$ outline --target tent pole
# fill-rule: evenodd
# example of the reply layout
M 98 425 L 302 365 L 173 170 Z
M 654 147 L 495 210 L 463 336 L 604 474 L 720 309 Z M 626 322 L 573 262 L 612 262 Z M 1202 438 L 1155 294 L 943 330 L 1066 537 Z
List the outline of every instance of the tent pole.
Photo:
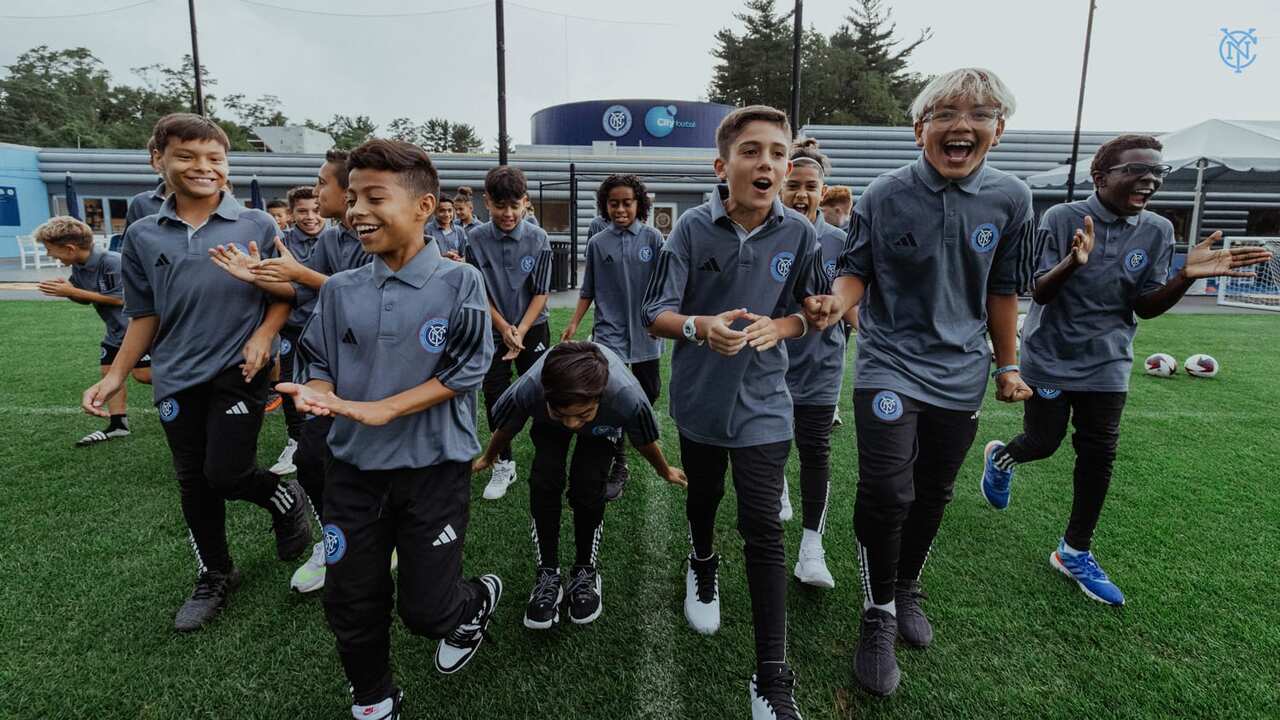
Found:
M 1204 200 L 1203 184 L 1204 180 L 1204 173 L 1208 162 L 1202 158 L 1197 161 L 1197 176 L 1193 200 L 1193 213 L 1191 221 L 1191 227 L 1188 233 L 1188 253 L 1199 241 L 1202 211 Z

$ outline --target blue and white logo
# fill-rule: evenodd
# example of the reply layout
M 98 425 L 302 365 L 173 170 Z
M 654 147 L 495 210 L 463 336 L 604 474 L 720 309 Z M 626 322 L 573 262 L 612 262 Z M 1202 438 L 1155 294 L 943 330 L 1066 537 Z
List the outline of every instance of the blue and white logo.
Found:
M 327 566 L 335 564 L 343 558 L 347 549 L 347 541 L 343 532 L 339 527 L 333 524 L 326 524 L 322 529 L 326 562 Z
M 281 338 L 280 343 L 280 351 L 281 355 L 288 355 L 291 351 L 293 347 L 290 341 L 285 338 Z
M 593 427 L 592 432 L 593 435 L 599 437 L 611 436 L 616 434 L 619 432 L 619 428 L 606 425 L 598 425 Z
M 1062 392 L 1060 389 L 1052 388 L 1037 388 L 1037 394 L 1042 398 L 1048 400 L 1053 400 L 1058 398 Z
M 180 410 L 179 404 L 174 398 L 169 398 L 162 400 L 159 404 L 159 414 L 162 421 L 167 423 L 175 419 L 178 415 Z
M 100 346 L 100 360 L 104 360 L 107 356 L 108 352 L 107 348 L 104 346 Z
M 823 266 L 823 271 L 829 279 L 835 279 L 837 270 L 837 264 L 835 260 L 827 260 Z
M 876 417 L 883 421 L 890 422 L 895 421 L 901 418 L 904 410 L 903 405 L 898 395 L 892 391 L 880 391 L 873 399 L 872 409 Z
M 448 321 L 443 318 L 433 318 L 423 324 L 419 332 L 419 341 L 424 350 L 431 353 L 440 353 L 446 345 L 448 333 Z
M 770 263 L 770 272 L 775 281 L 780 282 L 784 282 L 788 277 L 795 259 L 794 253 L 784 251 L 777 254 L 773 257 Z
M 1231 30 L 1226 27 L 1219 28 L 1223 34 L 1218 50 L 1221 61 L 1236 74 L 1241 74 L 1244 69 L 1252 65 L 1257 59 L 1254 48 L 1258 43 L 1258 38 L 1255 33 L 1257 28 L 1250 28 L 1246 30 Z
M 653 249 L 649 246 L 641 246 L 638 251 L 638 256 L 639 260 L 646 263 L 651 261 L 653 257 Z
M 522 272 L 529 273 L 533 271 L 535 263 L 535 259 L 529 255 L 521 257 L 520 264 L 520 268 Z
M 1124 266 L 1126 270 L 1132 273 L 1137 272 L 1145 268 L 1149 261 L 1149 257 L 1146 251 L 1140 248 L 1130 251 L 1125 257 L 1124 262 Z
M 676 128 L 675 116 L 678 110 L 674 104 L 667 106 L 656 106 L 647 111 L 645 118 L 645 127 L 649 134 L 658 138 L 666 137 Z
M 971 235 L 970 240 L 971 247 L 976 251 L 981 253 L 985 253 L 989 252 L 995 248 L 999 239 L 999 230 L 993 223 L 985 223 L 976 227 Z
M 618 104 L 608 107 L 603 114 L 602 121 L 603 128 L 608 135 L 615 138 L 624 136 L 630 131 L 632 124 L 632 116 L 630 111 L 626 106 Z

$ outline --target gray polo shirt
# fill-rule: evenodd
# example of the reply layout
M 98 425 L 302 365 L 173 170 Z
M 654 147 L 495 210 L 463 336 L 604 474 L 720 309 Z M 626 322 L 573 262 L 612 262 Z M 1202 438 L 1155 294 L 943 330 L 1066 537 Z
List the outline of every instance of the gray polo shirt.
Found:
M 1137 326 L 1133 308 L 1138 297 L 1162 288 L 1168 279 L 1175 249 L 1172 224 L 1166 218 L 1146 210 L 1135 216 L 1120 217 L 1108 210 L 1094 193 L 1086 200 L 1056 205 L 1045 212 L 1040 222 L 1037 244 L 1042 248 L 1035 276 L 1039 278 L 1070 253 L 1075 229 L 1082 229 L 1085 215 L 1093 216 L 1096 242 L 1087 264 L 1076 269 L 1049 305 L 1032 304 L 1022 328 L 1022 377 L 1027 383 L 1036 388 L 1100 392 L 1127 392 L 1133 359 L 1132 345 Z
M 76 288 L 113 297 L 122 297 L 123 287 L 121 276 L 121 256 L 118 252 L 105 251 L 95 247 L 87 261 L 82 265 L 72 265 L 69 281 Z M 128 325 L 121 306 L 96 303 L 92 305 L 104 323 L 106 331 L 102 343 L 117 348 L 121 346 Z
M 1017 177 L 984 164 L 967 177 L 953 182 L 940 175 L 921 155 L 916 162 L 880 176 L 869 186 L 854 208 L 849 236 L 839 261 L 838 276 L 860 276 L 868 285 L 860 306 L 855 379 L 856 387 L 894 390 L 918 401 L 953 410 L 979 410 L 991 367 L 987 341 L 987 294 L 1016 294 L 1029 280 L 1035 226 L 1030 189 Z
M 729 190 L 722 184 L 709 202 L 683 213 L 666 241 L 644 301 L 643 316 L 647 327 L 665 310 L 688 315 L 710 315 L 745 306 L 752 313 L 778 318 L 787 315 L 789 307 L 826 286 L 821 274 L 815 230 L 805 217 L 775 201 L 765 222 L 749 234 L 729 218 L 722 203 Z M 788 359 L 785 342 L 761 353 L 748 347 L 730 358 L 715 352 L 709 345 L 676 341 L 671 366 L 669 411 L 682 434 L 698 442 L 726 447 L 743 447 L 789 440 L 792 436 L 792 400 L 785 381 Z M 740 319 L 732 327 L 742 330 L 748 323 Z
M 472 221 L 466 224 L 458 223 L 458 225 L 469 235 L 474 230 L 484 224 L 480 222 L 473 217 Z
M 608 361 L 608 381 L 595 418 L 575 432 L 580 435 L 618 439 L 624 431 L 635 446 L 640 447 L 658 441 L 660 433 L 658 422 L 652 407 L 638 382 L 629 371 L 624 360 L 604 345 L 596 343 Z M 541 374 L 548 352 L 544 354 L 500 396 L 493 410 L 495 425 L 514 434 L 519 432 L 530 417 L 536 422 L 546 422 L 564 428 L 560 422 L 551 418 L 547 408 Z
M 837 323 L 821 332 L 812 332 L 803 337 L 786 340 L 789 363 L 786 380 L 794 405 L 836 405 L 840 397 L 847 339 L 843 323 Z M 828 283 L 834 279 L 840 254 L 845 243 L 845 233 L 838 228 L 828 224 L 819 211 L 814 226 L 820 251 L 820 268 Z M 791 308 L 791 312 L 800 312 L 802 308 L 797 304 Z
M 309 235 L 293 225 L 282 235 L 281 240 L 300 263 L 306 266 L 319 247 L 324 230 L 315 236 Z M 300 283 L 294 283 L 295 297 L 294 306 L 286 323 L 288 327 L 300 329 L 312 312 L 318 295 L 317 291 Z
M 345 270 L 358 268 L 371 262 L 372 256 L 365 252 L 356 232 L 339 223 L 328 226 L 320 235 L 318 244 L 305 264 L 314 271 L 329 276 Z
M 580 293 L 581 298 L 594 299 L 595 307 L 592 339 L 612 350 L 629 363 L 649 361 L 662 355 L 662 341 L 650 334 L 641 314 L 641 305 L 664 241 L 656 229 L 635 220 L 629 228 L 618 228 L 615 224 L 590 238 L 585 253 L 585 266 Z
M 548 294 L 550 286 L 552 251 L 546 233 L 525 217 L 510 233 L 503 233 L 493 222 L 485 223 L 467 236 L 466 253 L 467 261 L 479 269 L 484 278 L 488 297 L 507 323 L 518 325 L 535 296 Z M 534 324 L 547 322 L 548 313 L 545 307 Z
M 256 242 L 263 257 L 278 256 L 275 240 L 279 230 L 273 218 L 263 211 L 244 208 L 234 197 L 224 192 L 218 207 L 203 226 L 193 229 L 176 215 L 174 195 L 167 198 L 160 211 L 133 224 L 125 234 L 121 252 L 124 283 L 124 314 L 128 317 L 158 316 L 158 330 L 151 352 L 155 398 L 157 402 L 183 390 L 208 381 L 225 370 L 243 362 L 242 348 L 261 324 L 270 299 L 261 289 L 232 277 L 209 258 L 208 251 L 218 245 L 235 244 L 245 251 L 250 241 Z
M 593 237 L 602 231 L 611 227 L 615 224 L 607 217 L 598 215 L 591 220 L 588 231 L 588 238 Z
M 443 258 L 434 244 L 427 244 L 404 267 L 394 272 L 377 256 L 370 264 L 332 276 L 322 287 L 316 311 L 306 325 L 300 341 L 308 379 L 331 381 L 338 396 L 351 401 L 378 401 L 437 379 L 458 395 L 425 410 L 374 428 L 337 416 L 327 438 L 334 457 L 364 470 L 430 467 L 445 462 L 469 461 L 481 450 L 476 434 L 476 392 L 492 359 L 494 347 L 489 331 L 488 307 L 480 274 L 472 267 Z
M 424 235 L 437 241 L 441 254 L 451 251 L 463 254 L 465 249 L 466 241 L 466 233 L 459 224 L 455 223 L 450 227 L 450 232 L 446 233 L 439 225 L 433 217 L 424 227 Z
M 147 216 L 158 213 L 166 197 L 165 184 L 162 180 L 154 190 L 141 192 L 133 196 L 128 202 L 125 221 L 125 231 L 133 223 Z

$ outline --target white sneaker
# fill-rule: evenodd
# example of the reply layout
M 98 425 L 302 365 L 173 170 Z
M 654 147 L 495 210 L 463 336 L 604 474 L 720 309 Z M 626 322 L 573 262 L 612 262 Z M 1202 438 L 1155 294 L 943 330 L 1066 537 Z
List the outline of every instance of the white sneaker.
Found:
M 320 589 L 324 586 L 326 570 L 326 562 L 325 543 L 321 541 L 314 544 L 312 553 L 309 559 L 293 573 L 290 584 L 291 589 L 300 593 L 308 593 Z
M 834 579 L 825 562 L 825 553 L 821 545 L 814 547 L 807 547 L 802 544 L 800 550 L 798 559 L 794 569 L 794 575 L 802 583 L 820 588 L 831 589 L 835 586 Z
M 270 472 L 278 476 L 285 476 L 296 472 L 296 467 L 293 461 L 293 457 L 297 449 L 297 443 L 294 439 L 289 439 L 274 465 L 270 468 Z
M 783 478 L 782 493 L 780 499 L 781 507 L 779 515 L 780 522 L 789 522 L 793 517 L 793 509 L 789 497 L 789 489 L 785 475 Z
M 493 466 L 490 480 L 483 493 L 484 499 L 493 500 L 502 498 L 506 493 L 510 485 L 516 481 L 516 466 L 513 460 L 497 461 Z
M 696 560 L 691 553 L 688 559 L 688 567 L 686 575 L 686 595 L 684 605 L 686 618 L 691 628 L 700 634 L 711 635 L 718 631 L 720 624 L 720 600 L 718 590 L 718 569 L 719 557 L 717 553 L 707 560 Z

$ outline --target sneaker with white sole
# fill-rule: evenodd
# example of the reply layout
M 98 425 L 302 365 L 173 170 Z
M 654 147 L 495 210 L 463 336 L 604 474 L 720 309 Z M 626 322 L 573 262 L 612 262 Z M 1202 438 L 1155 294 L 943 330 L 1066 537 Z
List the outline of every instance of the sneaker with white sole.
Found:
M 825 552 L 821 545 L 814 547 L 807 547 L 802 543 L 794 570 L 794 576 L 802 583 L 818 588 L 831 589 L 835 587 L 834 579 L 825 562 Z
M 795 676 L 787 663 L 768 663 L 769 672 L 762 678 L 759 673 L 753 674 L 749 686 L 752 720 L 803 720 L 794 699 Z
M 1125 602 L 1124 595 L 1097 563 L 1096 558 L 1088 551 L 1075 553 L 1066 551 L 1065 541 L 1061 541 L 1057 550 L 1050 555 L 1050 564 L 1065 575 L 1074 580 L 1083 593 L 1091 599 L 1113 606 L 1123 606 Z
M 514 460 L 501 460 L 493 464 L 490 481 L 486 486 L 483 493 L 484 499 L 493 500 L 503 498 L 511 484 L 516 481 L 516 466 Z
M 779 519 L 783 522 L 789 522 L 793 517 L 793 510 L 789 495 L 789 489 L 787 481 L 784 475 L 782 487 L 782 492 L 780 498 L 780 506 Z
M 991 507 L 998 510 L 1004 510 L 1009 506 L 1011 491 L 1011 485 L 1014 474 L 1014 470 L 1012 466 L 1007 469 L 1002 469 L 996 466 L 993 456 L 998 452 L 1006 447 L 1004 443 L 994 439 L 986 444 L 983 457 L 984 463 L 980 486 L 981 493 Z
M 502 582 L 496 575 L 488 574 L 471 581 L 479 586 L 484 594 L 482 604 L 476 615 L 458 626 L 440 641 L 435 657 L 436 670 L 444 674 L 452 674 L 462 669 L 474 655 L 481 645 L 487 634 L 487 629 L 502 595 Z
M 351 707 L 351 715 L 356 720 L 400 720 L 402 716 L 403 690 L 395 688 L 389 697 L 377 703 L 369 705 L 360 705 L 353 703 Z
M 293 461 L 293 458 L 298 446 L 297 441 L 290 437 L 276 462 L 268 471 L 278 476 L 288 475 L 296 472 L 297 468 Z
M 710 558 L 703 560 L 696 559 L 692 553 L 688 557 L 688 567 L 686 575 L 686 594 L 684 605 L 686 618 L 691 628 L 698 633 L 708 635 L 716 633 L 720 626 L 720 601 L 718 589 L 718 574 L 719 554 L 713 554 Z
M 291 590 L 301 593 L 308 593 L 323 588 L 325 580 L 326 568 L 325 542 L 321 541 L 314 544 L 312 553 L 308 560 L 293 573 L 290 583 Z
M 550 629 L 559 623 L 559 610 L 564 594 L 559 567 L 539 567 L 536 572 L 534 585 L 531 592 L 523 622 L 526 628 L 537 630 Z

